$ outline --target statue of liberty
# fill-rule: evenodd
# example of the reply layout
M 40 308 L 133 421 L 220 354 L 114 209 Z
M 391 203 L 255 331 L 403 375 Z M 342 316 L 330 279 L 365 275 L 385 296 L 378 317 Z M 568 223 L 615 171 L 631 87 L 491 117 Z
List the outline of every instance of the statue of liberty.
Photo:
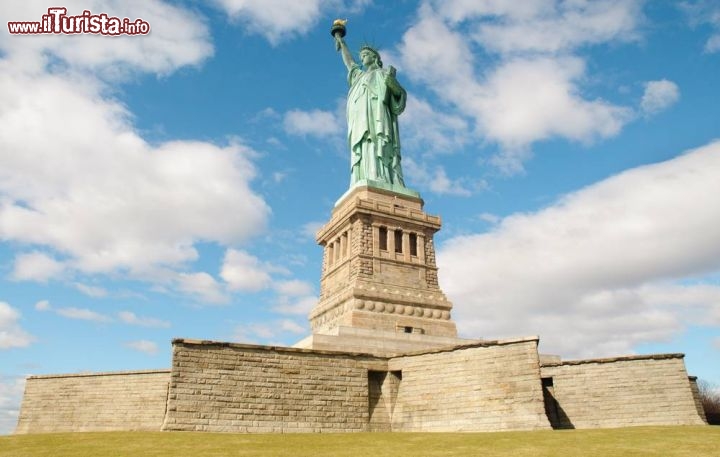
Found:
M 331 32 L 335 39 L 337 48 L 341 53 L 343 61 L 348 70 L 348 78 L 349 90 L 347 100 L 348 141 L 351 154 L 351 172 L 350 187 L 361 183 L 371 185 L 375 182 L 388 184 L 390 188 L 405 189 L 401 165 L 401 157 L 398 124 L 398 116 L 404 111 L 407 95 L 396 79 L 396 71 L 394 67 L 384 68 L 379 53 L 370 46 L 362 46 L 359 55 L 363 68 L 355 62 L 343 38 L 345 34 L 344 21 L 337 20 L 334 24 Z

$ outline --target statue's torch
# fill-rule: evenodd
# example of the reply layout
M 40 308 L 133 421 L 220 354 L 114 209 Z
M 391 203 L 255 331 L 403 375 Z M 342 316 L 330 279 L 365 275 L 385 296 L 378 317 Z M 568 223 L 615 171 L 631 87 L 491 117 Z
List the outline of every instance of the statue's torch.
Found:
M 339 38 L 343 38 L 346 34 L 346 27 L 347 19 L 343 20 L 344 19 L 335 19 L 332 25 L 331 31 L 331 35 L 336 38 L 336 50 L 340 50 L 340 45 Z

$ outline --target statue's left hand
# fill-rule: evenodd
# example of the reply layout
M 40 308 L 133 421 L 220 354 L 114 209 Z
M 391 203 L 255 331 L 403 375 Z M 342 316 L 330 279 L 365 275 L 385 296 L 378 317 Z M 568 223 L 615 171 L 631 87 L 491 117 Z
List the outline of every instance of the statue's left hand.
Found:
M 396 76 L 396 70 L 394 66 L 389 66 L 388 71 L 385 78 L 385 83 L 392 91 L 396 93 L 396 92 L 400 91 L 400 87 L 397 81 Z

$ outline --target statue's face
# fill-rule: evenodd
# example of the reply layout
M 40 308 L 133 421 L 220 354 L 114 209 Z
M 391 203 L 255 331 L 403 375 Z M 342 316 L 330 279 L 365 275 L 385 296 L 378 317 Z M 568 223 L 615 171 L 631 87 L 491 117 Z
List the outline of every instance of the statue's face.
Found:
M 360 53 L 360 59 L 362 63 L 365 67 L 367 67 L 375 63 L 376 61 L 376 56 L 372 51 L 366 50 L 362 50 Z

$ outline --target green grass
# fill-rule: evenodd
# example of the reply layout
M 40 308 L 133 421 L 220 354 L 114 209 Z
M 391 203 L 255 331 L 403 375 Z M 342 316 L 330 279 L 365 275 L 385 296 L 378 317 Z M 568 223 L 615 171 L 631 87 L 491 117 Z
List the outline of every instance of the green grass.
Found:
M 664 457 L 683 456 L 720 456 L 720 427 L 644 427 L 617 429 L 482 433 L 392 433 L 328 434 L 225 434 L 169 432 L 129 432 L 79 433 L 0 436 L 0 457 L 95 457 L 118 456 L 160 457 L 179 456 L 197 457 L 234 456 L 330 456 L 337 457 L 350 456 L 397 457 L 468 456 L 555 457 L 560 456 L 605 457 L 660 456 Z

